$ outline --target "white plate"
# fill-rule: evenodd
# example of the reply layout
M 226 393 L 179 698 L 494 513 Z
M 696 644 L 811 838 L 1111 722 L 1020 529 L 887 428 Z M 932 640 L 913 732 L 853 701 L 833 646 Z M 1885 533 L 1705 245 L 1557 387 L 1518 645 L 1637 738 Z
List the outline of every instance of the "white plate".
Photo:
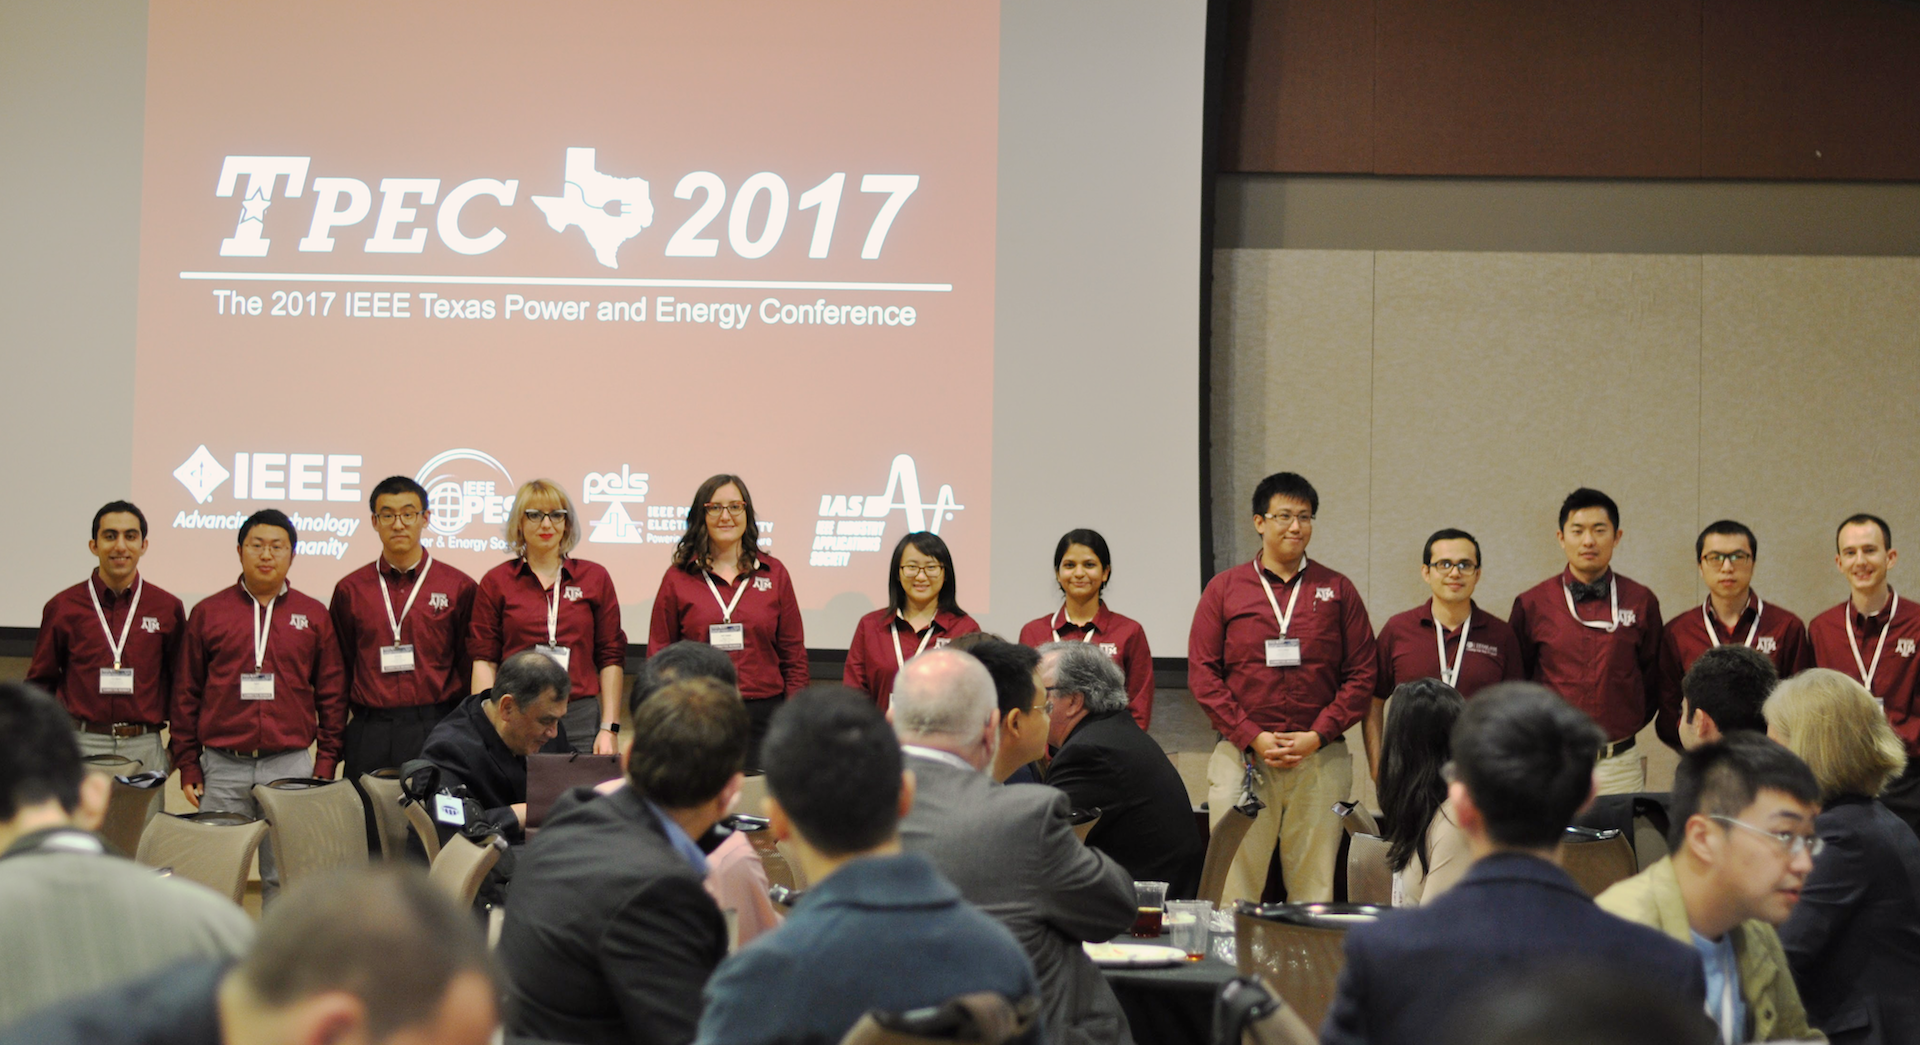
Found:
M 1083 950 L 1098 965 L 1104 967 L 1153 967 L 1185 964 L 1188 958 L 1182 949 L 1164 946 L 1144 944 L 1106 943 L 1083 942 Z

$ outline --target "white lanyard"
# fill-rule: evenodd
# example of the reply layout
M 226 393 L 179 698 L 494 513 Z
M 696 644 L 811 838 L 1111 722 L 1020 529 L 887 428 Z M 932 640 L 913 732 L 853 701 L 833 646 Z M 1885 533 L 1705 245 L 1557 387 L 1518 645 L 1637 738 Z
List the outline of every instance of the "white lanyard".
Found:
M 889 628 L 896 655 L 896 663 L 898 667 L 904 667 L 904 657 L 897 627 L 890 623 Z M 931 639 L 934 628 L 932 622 L 930 622 L 916 649 L 915 657 L 925 650 L 927 644 Z M 905 616 L 898 616 L 900 620 L 905 621 Z M 910 620 L 908 624 L 911 629 Z
M 1052 641 L 1056 642 L 1061 641 L 1058 633 L 1058 629 L 1065 611 L 1066 604 L 1063 600 L 1062 605 L 1053 617 L 1051 627 Z M 1081 643 L 1091 643 L 1094 629 L 1092 621 L 1083 627 Z
M 89 578 L 88 588 L 96 614 L 101 624 L 114 661 L 114 670 L 119 671 L 122 665 L 122 656 L 139 603 L 141 593 L 144 587 L 144 577 L 137 585 L 117 642 L 112 633 L 98 595 Z
M 431 557 L 423 552 L 424 562 L 404 606 L 396 619 L 392 604 L 390 594 L 381 571 L 379 561 L 375 565 L 376 580 L 381 589 L 388 619 L 393 633 L 395 645 L 401 644 L 401 625 L 422 588 L 432 565 Z M 550 641 L 556 616 L 550 613 L 549 623 Z
M 1608 621 L 1604 623 L 1583 619 L 1577 614 L 1570 588 L 1563 577 L 1562 585 L 1567 607 L 1571 616 L 1579 623 L 1587 627 L 1612 633 L 1617 630 L 1619 618 L 1617 580 L 1609 574 L 1609 585 L 1611 605 L 1611 615 Z
M 738 585 L 731 602 L 722 601 L 717 587 L 709 572 L 705 577 L 706 582 L 718 606 L 723 610 L 723 623 L 731 624 L 731 614 L 737 606 L 747 587 L 746 578 L 742 576 L 736 577 Z
M 256 673 L 261 673 L 267 644 L 270 638 L 271 616 L 274 605 L 277 601 L 278 593 L 269 601 L 265 608 L 267 627 L 263 633 L 259 603 L 251 594 L 247 593 L 253 613 L 255 660 Z
M 1753 648 L 1761 616 L 1764 611 L 1764 603 L 1756 593 L 1753 596 L 1756 604 L 1755 617 L 1742 645 Z M 1718 647 L 1722 645 L 1708 610 L 1711 600 L 1710 598 L 1703 603 L 1702 612 L 1707 633 L 1713 647 Z
M 1863 662 L 1851 619 L 1845 621 L 1845 629 L 1856 665 L 1860 673 L 1863 685 L 1871 692 L 1874 678 L 1884 645 L 1884 641 L 1898 608 L 1898 596 L 1896 591 L 1893 595 L 1886 622 L 1883 626 L 1877 641 L 1871 666 Z M 1851 617 L 1851 605 L 1847 609 Z
M 1448 668 L 1445 644 L 1445 629 L 1438 620 L 1434 618 L 1434 628 L 1442 681 L 1449 686 L 1456 686 L 1464 660 L 1471 621 L 1471 607 L 1469 617 L 1462 624 L 1459 637 L 1459 651 L 1456 655 L 1452 667 Z
M 1257 558 L 1253 565 L 1278 622 L 1281 639 L 1286 639 L 1297 596 L 1304 585 L 1303 575 L 1308 564 L 1307 559 L 1303 556 L 1290 594 L 1285 613 L 1281 612 L 1276 596 Z
M 557 628 L 558 610 L 564 579 L 564 562 L 557 566 L 552 588 L 552 598 L 548 601 L 547 626 L 549 641 L 549 648 L 558 648 L 557 637 Z M 535 573 L 537 579 L 539 574 Z

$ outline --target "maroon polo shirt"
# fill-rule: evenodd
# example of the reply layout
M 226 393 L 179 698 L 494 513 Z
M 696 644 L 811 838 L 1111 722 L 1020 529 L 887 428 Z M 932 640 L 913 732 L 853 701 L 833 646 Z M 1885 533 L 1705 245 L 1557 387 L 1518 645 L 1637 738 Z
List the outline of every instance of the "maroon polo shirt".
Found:
M 1563 585 L 1574 580 L 1569 568 L 1517 596 L 1509 620 L 1529 676 L 1590 716 L 1613 743 L 1633 736 L 1654 717 L 1658 707 L 1657 674 L 1663 620 L 1657 600 L 1649 588 L 1610 570 L 1599 583 L 1611 578 L 1617 586 L 1620 623 L 1612 633 L 1580 624 L 1568 611 Z M 1612 603 L 1604 596 L 1575 603 L 1575 611 L 1582 620 L 1606 622 Z
M 1844 629 L 1852 628 L 1862 662 L 1872 669 L 1875 649 L 1890 613 L 1892 618 L 1870 689 L 1873 695 L 1883 701 L 1888 720 L 1905 744 L 1910 757 L 1920 757 L 1920 708 L 1916 708 L 1916 691 L 1920 681 L 1920 605 L 1901 597 L 1897 604 L 1892 600 L 1877 614 L 1868 619 L 1854 611 L 1850 599 L 1814 617 L 1807 628 L 1815 665 L 1837 671 L 1865 683 Z
M 348 675 L 348 704 L 373 708 L 401 708 L 438 704 L 466 695 L 470 679 L 470 661 L 465 648 L 477 584 L 453 565 L 424 554 L 411 570 L 398 571 L 381 557 L 340 579 L 334 591 L 329 609 Z M 390 673 L 381 671 L 380 649 L 396 644 L 387 601 L 400 625 L 399 643 L 413 645 L 414 670 Z M 425 586 L 413 594 L 424 570 Z
M 1474 604 L 1466 628 L 1466 653 L 1460 654 L 1460 628 L 1445 631 L 1447 665 L 1451 666 L 1458 657 L 1460 668 L 1455 687 L 1465 698 L 1494 683 L 1525 678 L 1524 666 L 1516 638 L 1507 623 Z M 1390 618 L 1377 637 L 1379 669 L 1375 696 L 1387 699 L 1398 685 L 1423 678 L 1444 678 L 1434 631 L 1436 626 L 1430 600 Z
M 137 723 L 160 727 L 169 720 L 178 652 L 187 620 L 181 600 L 150 582 L 143 585 L 137 573 L 125 596 L 116 594 L 100 580 L 97 568 L 87 580 L 62 591 L 46 603 L 26 679 L 56 696 L 72 717 L 96 723 Z M 100 694 L 99 670 L 115 666 L 110 644 L 88 591 L 97 593 L 115 642 L 126 625 L 136 590 L 140 593 L 137 616 L 128 629 L 120 664 L 135 671 L 133 694 Z
M 1310 559 L 1291 582 L 1284 582 L 1256 560 L 1220 572 L 1207 584 L 1195 613 L 1189 640 L 1189 686 L 1217 730 L 1237 748 L 1247 749 L 1259 733 L 1315 731 L 1326 744 L 1364 718 L 1376 687 L 1376 643 L 1364 603 L 1348 578 Z M 1293 587 L 1301 586 L 1286 636 L 1301 642 L 1301 665 L 1283 668 L 1267 667 L 1265 641 L 1280 638 L 1279 623 L 1259 581 L 1264 572 L 1283 611 Z
M 242 700 L 240 675 L 255 672 L 254 624 L 257 604 L 241 582 L 199 601 L 188 618 L 175 686 L 175 707 L 171 722 L 170 754 L 184 785 L 204 783 L 199 759 L 202 749 L 272 752 L 303 749 L 318 741 L 313 775 L 331 780 L 342 750 L 346 717 L 345 680 L 339 649 L 325 604 L 285 585 L 273 604 L 270 621 L 259 613 L 268 639 L 259 670 L 274 674 L 274 695 L 272 700 Z
M 599 671 L 609 666 L 624 666 L 627 646 L 618 598 L 609 573 L 597 563 L 564 556 L 558 583 L 562 586 L 555 631 L 556 643 L 570 650 L 568 667 L 572 701 L 599 695 Z M 508 656 L 549 642 L 547 617 L 552 595 L 523 556 L 497 566 L 485 573 L 475 592 L 465 654 L 472 660 L 498 664 Z
M 1743 645 L 1753 630 L 1752 647 L 1770 658 L 1782 680 L 1815 665 L 1805 625 L 1794 613 L 1766 601 L 1750 590 L 1746 608 L 1730 631 L 1712 614 L 1710 606 L 1695 605 L 1675 614 L 1665 625 L 1659 667 L 1660 717 L 1657 724 L 1660 737 L 1671 745 L 1679 745 L 1678 725 L 1684 675 L 1704 652 L 1718 644 Z
M 678 640 L 709 641 L 709 626 L 724 622 L 722 602 L 731 603 L 739 585 L 750 585 L 733 610 L 731 622 L 744 625 L 744 649 L 728 653 L 737 667 L 741 696 L 749 700 L 790 696 L 810 684 L 801 614 L 789 572 L 776 558 L 760 553 L 755 571 L 739 575 L 732 585 L 706 573 L 691 573 L 672 565 L 664 573 L 651 616 L 648 645 L 651 654 Z M 718 603 L 704 578 L 711 576 L 720 599 Z
M 871 695 L 883 712 L 890 706 L 890 695 L 901 663 L 897 662 L 893 636 L 897 633 L 900 646 L 898 655 L 910 660 L 919 650 L 924 639 L 928 650 L 946 646 L 952 639 L 981 630 L 971 615 L 939 611 L 926 629 L 916 631 L 889 606 L 868 613 L 861 618 L 849 646 L 843 674 L 843 684 Z
M 1084 626 L 1069 622 L 1061 610 L 1029 622 L 1019 632 L 1019 642 L 1035 647 L 1054 641 L 1083 641 L 1094 643 L 1121 667 L 1125 676 L 1131 714 L 1143 730 L 1149 727 L 1155 690 L 1151 652 L 1143 629 L 1137 621 L 1113 611 L 1101 600 L 1094 618 Z

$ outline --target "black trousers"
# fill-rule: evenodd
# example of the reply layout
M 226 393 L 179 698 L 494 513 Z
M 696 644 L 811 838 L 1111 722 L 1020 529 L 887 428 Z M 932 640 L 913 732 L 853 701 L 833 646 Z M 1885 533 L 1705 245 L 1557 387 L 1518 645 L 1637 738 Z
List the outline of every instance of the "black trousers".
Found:
M 749 746 L 746 763 L 746 771 L 752 773 L 761 771 L 761 748 L 774 713 L 785 704 L 787 697 L 780 697 L 746 700 L 744 704 L 749 716 L 750 724 Z
M 440 704 L 390 709 L 350 705 L 350 718 L 344 730 L 343 743 L 344 776 L 360 791 L 359 777 L 374 770 L 398 767 L 419 756 L 434 726 L 458 704 L 458 699 Z M 362 789 L 361 797 L 365 814 L 369 853 L 378 858 L 381 851 L 377 824 L 371 803 Z

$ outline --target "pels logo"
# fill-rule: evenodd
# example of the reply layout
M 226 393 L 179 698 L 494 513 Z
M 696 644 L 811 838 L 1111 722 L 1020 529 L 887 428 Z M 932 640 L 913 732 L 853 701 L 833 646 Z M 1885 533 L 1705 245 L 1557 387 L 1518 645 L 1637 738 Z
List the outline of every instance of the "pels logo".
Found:
M 630 504 L 643 504 L 649 488 L 649 474 L 632 472 L 629 465 L 624 464 L 619 472 L 588 473 L 583 481 L 582 504 L 588 506 L 598 503 L 606 503 L 608 507 L 600 518 L 592 521 L 587 540 L 592 543 L 645 544 L 646 540 L 644 527 L 634 520 L 626 507 Z

